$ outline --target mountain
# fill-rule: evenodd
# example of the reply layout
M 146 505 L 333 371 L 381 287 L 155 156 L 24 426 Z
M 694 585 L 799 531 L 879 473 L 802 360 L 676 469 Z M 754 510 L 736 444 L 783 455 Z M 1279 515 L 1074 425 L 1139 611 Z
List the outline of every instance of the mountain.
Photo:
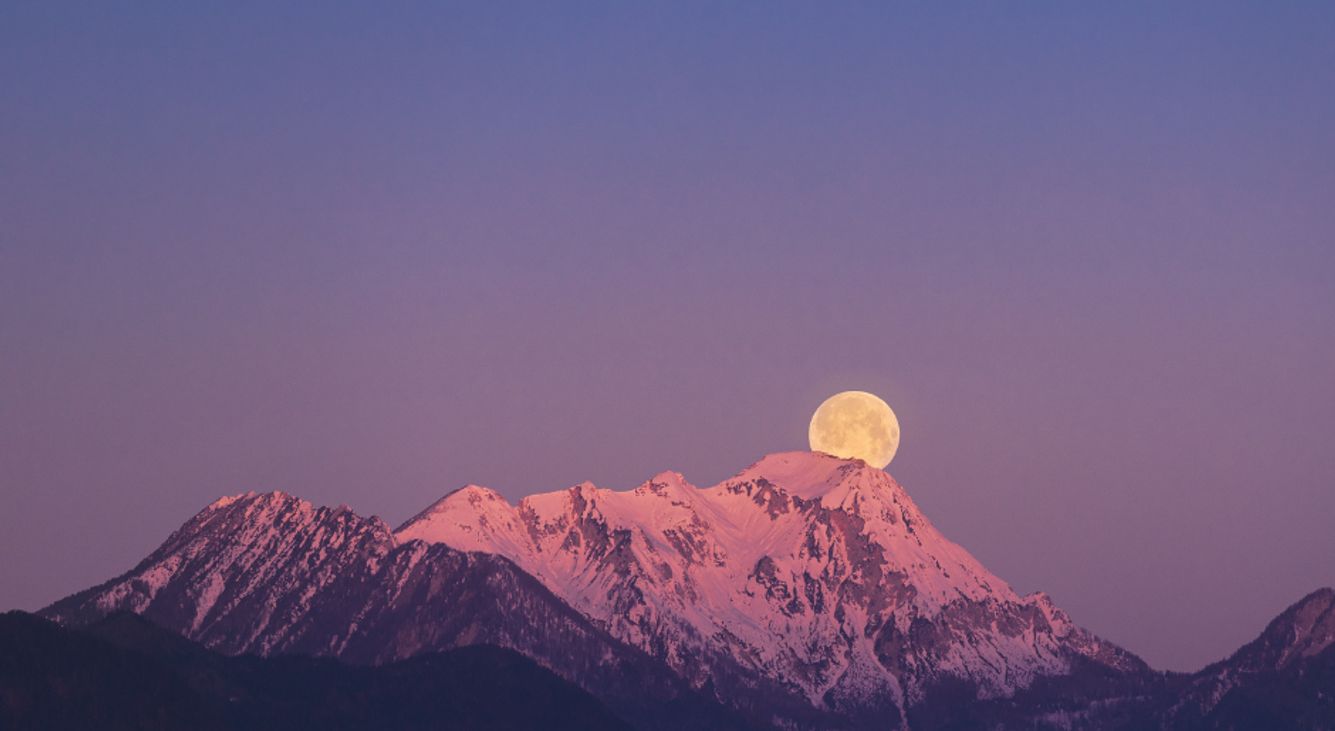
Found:
M 811 453 L 772 454 L 717 485 L 701 489 L 668 471 L 627 492 L 584 484 L 510 503 L 493 491 L 472 485 L 446 495 L 396 530 L 344 508 L 321 508 L 282 493 L 251 493 L 217 500 L 185 524 L 130 572 L 53 604 L 41 613 L 71 627 L 88 626 L 115 612 L 129 611 L 226 655 L 308 655 L 376 666 L 468 645 L 512 648 L 588 691 L 637 728 L 928 728 L 1010 724 L 1032 727 L 1136 727 L 1169 713 L 1164 688 L 1186 689 L 1194 679 L 1154 673 L 1133 655 L 1083 630 L 1041 593 L 1022 596 L 939 533 L 892 477 L 861 462 Z
M 1097 667 L 1082 667 L 1067 675 L 1046 677 L 1010 697 L 971 702 L 938 703 L 915 707 L 909 717 L 914 728 L 1006 728 L 1107 731 L 1139 731 L 1147 728 L 1180 731 L 1243 731 L 1276 729 L 1335 731 L 1335 589 L 1323 588 L 1305 597 L 1275 618 L 1258 637 L 1224 660 L 1193 673 L 1114 674 Z
M 1180 728 L 1236 729 L 1251 728 L 1312 728 L 1335 729 L 1335 589 L 1324 588 L 1310 594 L 1274 618 L 1257 639 L 1239 649 L 1234 655 L 1193 675 L 1164 713 L 1164 724 Z
M 607 490 L 585 483 L 563 491 L 528 496 L 513 506 L 492 490 L 471 485 L 448 495 L 394 532 L 401 544 L 419 540 L 507 558 L 616 637 L 661 659 L 697 687 L 708 683 L 734 697 L 752 693 L 752 679 L 765 678 L 813 705 L 867 721 L 899 722 L 905 708 L 923 701 L 934 686 L 965 683 L 976 698 L 1008 697 L 1040 677 L 1068 674 L 1076 663 L 1094 663 L 1122 672 L 1145 672 L 1146 666 L 1131 654 L 1080 629 L 1042 594 L 1021 596 L 935 529 L 899 484 L 883 470 L 817 453 L 796 452 L 770 455 L 719 485 L 698 489 L 677 473 L 665 472 L 629 492 Z
M 294 656 L 271 658 L 222 656 L 131 615 L 115 614 L 78 632 L 20 612 L 0 614 L 0 729 L 176 729 L 257 731 L 298 728 L 415 730 L 420 729 L 499 730 L 594 729 L 626 731 L 631 727 L 584 691 L 515 652 L 487 646 L 473 646 L 372 667 Z
M 321 508 L 282 493 L 248 494 L 217 500 L 173 533 L 161 547 L 124 575 L 53 604 L 41 614 L 72 626 L 86 626 L 113 612 L 129 611 L 224 654 L 329 656 L 356 663 L 384 663 L 462 646 L 486 644 L 515 649 L 596 694 L 619 714 L 643 728 L 733 728 L 741 725 L 722 707 L 638 649 L 625 645 L 551 594 L 540 583 L 503 557 L 458 551 L 444 545 L 397 541 L 381 519 L 360 517 L 345 508 Z

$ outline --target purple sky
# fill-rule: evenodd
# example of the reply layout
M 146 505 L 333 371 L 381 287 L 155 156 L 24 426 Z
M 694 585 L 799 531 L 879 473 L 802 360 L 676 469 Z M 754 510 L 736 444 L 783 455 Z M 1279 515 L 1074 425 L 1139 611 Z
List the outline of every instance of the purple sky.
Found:
M 1328 3 L 1075 6 L 1002 10 L 753 4 L 661 8 L 558 5 L 275 10 L 270 3 L 220 4 L 215 12 L 142 2 L 132 11 L 20 2 L 0 6 L 0 608 L 34 608 L 127 569 L 215 496 L 272 488 L 400 521 L 463 482 L 487 483 L 512 498 L 585 480 L 625 489 L 668 467 L 709 485 L 769 452 L 804 447 L 808 416 L 826 395 L 851 387 L 878 393 L 897 410 L 905 437 L 891 470 L 944 532 L 1021 591 L 1045 590 L 1080 623 L 1167 669 L 1193 669 L 1236 649 L 1288 603 L 1335 578 L 1335 7 Z

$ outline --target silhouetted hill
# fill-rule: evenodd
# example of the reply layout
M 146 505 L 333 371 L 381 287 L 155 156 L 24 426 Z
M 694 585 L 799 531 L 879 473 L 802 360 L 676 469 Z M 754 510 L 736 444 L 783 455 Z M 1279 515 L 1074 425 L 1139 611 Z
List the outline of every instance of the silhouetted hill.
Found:
M 379 666 L 351 666 L 333 660 L 296 656 L 220 656 L 131 614 L 115 614 L 83 630 L 71 630 L 20 611 L 0 615 L 0 728 L 9 729 L 320 729 L 626 729 L 630 728 L 589 694 L 513 651 L 487 646 L 471 646 Z
M 68 629 L 24 612 L 0 614 L 0 729 L 293 729 L 630 729 L 591 695 L 513 651 L 489 646 L 470 646 L 376 666 L 348 665 L 332 659 L 303 656 L 223 656 L 130 613 L 114 613 L 80 630 Z M 1193 674 L 1117 672 L 1095 662 L 1076 668 L 1068 675 L 1043 679 L 1011 697 L 978 701 L 975 688 L 939 686 L 909 714 L 913 729 L 1169 729 L 1191 731 L 1266 729 L 1335 729 L 1335 592 L 1325 588 L 1304 598 L 1273 620 L 1261 635 L 1231 657 Z

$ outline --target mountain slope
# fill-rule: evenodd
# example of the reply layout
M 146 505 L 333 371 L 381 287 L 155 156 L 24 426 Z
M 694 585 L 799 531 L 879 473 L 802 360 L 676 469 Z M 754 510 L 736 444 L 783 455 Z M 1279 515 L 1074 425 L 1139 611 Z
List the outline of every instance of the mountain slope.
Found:
M 1242 731 L 1256 729 L 1335 730 L 1335 589 L 1323 588 L 1308 595 L 1272 620 L 1256 640 L 1242 647 L 1229 658 L 1191 674 L 1167 673 L 1110 674 L 1096 667 L 1084 667 L 1069 675 L 1045 678 L 1012 697 L 974 703 L 946 702 L 918 708 L 911 718 L 914 728 L 1009 728 L 1106 731 L 1139 731 L 1146 728 L 1179 731 Z
M 1139 659 L 1077 627 L 1042 594 L 1022 597 L 936 530 L 889 474 L 856 461 L 803 452 L 770 455 L 722 484 L 697 489 L 675 473 L 663 473 L 630 492 L 604 490 L 585 483 L 564 491 L 529 496 L 513 506 L 489 489 L 471 485 L 445 497 L 395 531 L 400 542 L 422 540 L 506 557 L 617 637 L 662 659 L 697 685 L 711 684 L 745 694 L 748 679 L 766 678 L 819 706 L 869 721 L 898 722 L 903 709 L 924 699 L 929 689 L 943 683 L 966 682 L 980 698 L 1010 695 L 1042 676 L 1065 674 L 1077 659 L 1128 672 L 1145 670 Z
M 379 518 L 362 518 L 345 509 L 320 508 L 282 493 L 248 494 L 216 501 L 177 530 L 163 545 L 131 571 L 108 582 L 55 603 L 42 615 L 79 627 L 118 611 L 131 611 L 224 654 L 299 654 L 336 657 L 358 663 L 381 663 L 461 646 L 485 644 L 515 649 L 596 694 L 627 719 L 643 727 L 730 727 L 737 724 L 716 704 L 699 695 L 659 663 L 608 635 L 504 558 L 418 542 L 399 544 Z
M 371 668 L 301 657 L 270 658 L 221 656 L 132 615 L 114 615 L 81 631 L 66 629 L 31 615 L 13 612 L 0 615 L 0 728 L 197 729 L 418 729 L 601 729 L 620 731 L 631 728 L 587 693 L 513 651 L 478 645 Z
M 277 655 L 334 657 L 366 666 L 418 667 L 398 662 L 460 647 L 490 645 L 514 649 L 592 693 L 637 728 L 997 728 L 1120 729 L 1335 728 L 1335 590 L 1316 591 L 1275 619 L 1258 638 L 1230 658 L 1191 675 L 1154 673 L 1132 655 L 1078 628 L 1042 594 L 1021 596 L 938 533 L 890 475 L 860 463 L 808 453 L 774 454 L 716 486 L 697 489 L 676 473 L 663 473 L 632 491 L 616 492 L 585 484 L 511 503 L 477 485 L 454 491 L 393 532 L 383 522 L 276 493 L 224 497 L 197 514 L 132 571 L 47 607 L 43 614 L 122 646 L 190 668 L 185 676 L 125 658 L 106 660 L 116 673 L 88 686 L 95 695 L 127 677 L 141 676 L 167 699 L 154 718 L 170 726 L 219 727 L 212 703 L 236 689 L 231 660 L 117 614 L 130 611 L 222 653 L 265 655 L 236 662 L 293 663 L 319 676 L 319 661 Z M 71 649 L 66 639 L 28 660 L 35 668 Z M 357 696 L 361 681 L 345 680 L 341 691 Z M 304 724 L 299 708 L 287 725 Z M 129 713 L 153 712 L 131 702 Z
M 1335 728 L 1335 589 L 1323 588 L 1309 594 L 1276 617 L 1259 636 L 1225 660 L 1211 665 L 1193 675 L 1165 712 L 1165 723 L 1179 728 Z
M 963 687 L 968 698 L 1007 697 L 1035 682 L 1091 664 L 1119 674 L 1145 671 L 1139 659 L 1077 627 L 1042 594 L 1022 597 L 936 530 L 892 477 L 863 463 L 810 453 L 773 454 L 713 488 L 697 489 L 676 473 L 663 473 L 632 491 L 616 492 L 584 484 L 510 504 L 493 491 L 471 485 L 447 496 L 392 533 L 379 518 L 361 518 L 345 508 L 320 508 L 281 493 L 247 494 L 218 500 L 190 520 L 133 571 L 44 609 L 45 616 L 79 626 L 116 611 L 133 611 L 224 654 L 306 654 L 377 664 L 464 645 L 489 644 L 516 649 L 598 695 L 629 720 L 644 727 L 738 725 L 718 704 L 727 704 L 755 724 L 806 727 L 895 727 L 935 689 Z

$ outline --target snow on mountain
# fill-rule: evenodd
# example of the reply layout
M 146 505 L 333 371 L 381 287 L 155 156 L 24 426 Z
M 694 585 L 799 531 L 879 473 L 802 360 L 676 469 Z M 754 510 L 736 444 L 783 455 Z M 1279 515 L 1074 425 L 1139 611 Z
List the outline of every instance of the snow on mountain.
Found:
M 586 482 L 562 491 L 528 496 L 513 506 L 494 491 L 473 485 L 451 493 L 394 532 L 401 544 L 417 540 L 506 557 L 615 636 L 662 659 L 696 685 L 730 685 L 757 676 L 797 690 L 814 705 L 856 715 L 905 708 L 936 683 L 953 678 L 974 684 L 982 697 L 1008 695 L 1041 675 L 1064 674 L 1077 656 L 1127 671 L 1144 667 L 1137 658 L 1077 627 L 1042 594 L 1022 597 L 934 528 L 896 481 L 882 470 L 817 453 L 795 452 L 770 455 L 717 486 L 697 489 L 677 473 L 664 472 L 631 491 L 605 490 Z
M 323 595 L 345 591 L 378 566 L 396 545 L 388 526 L 377 518 L 363 519 L 346 508 L 324 508 L 279 492 L 251 493 L 216 500 L 171 535 L 162 546 L 128 574 L 59 602 L 47 611 L 54 619 L 69 620 L 126 610 L 156 618 L 190 636 L 230 652 L 265 653 L 287 649 L 301 640 L 295 633 Z M 228 619 L 242 606 L 252 608 L 256 616 L 243 627 L 232 626 Z
M 605 490 L 588 483 L 510 503 L 493 491 L 472 484 L 446 496 L 397 529 L 341 508 L 324 508 L 282 493 L 250 493 L 219 499 L 184 524 L 140 564 L 121 576 L 57 602 L 41 613 L 76 627 L 125 609 L 226 654 L 304 654 L 376 664 L 465 645 L 488 644 L 515 649 L 590 691 L 640 729 L 773 728 L 836 729 L 990 727 L 1099 728 L 1330 727 L 1335 711 L 1327 691 L 1335 669 L 1335 590 L 1318 590 L 1278 616 L 1258 638 L 1228 659 L 1189 676 L 1153 673 L 1136 657 L 1078 627 L 1042 593 L 1021 596 L 937 531 L 889 474 L 856 461 L 803 452 L 770 455 L 718 485 L 698 489 L 676 472 L 663 472 L 631 491 Z
M 224 497 L 201 511 L 130 572 L 49 606 L 41 614 L 68 625 L 87 625 L 117 611 L 130 611 L 226 654 L 295 654 L 339 657 L 352 662 L 381 663 L 466 645 L 489 644 L 517 650 L 591 691 L 641 728 L 735 728 L 714 702 L 698 694 L 662 664 L 608 635 L 506 559 L 490 554 L 461 552 L 444 545 L 413 542 L 401 546 L 381 519 L 360 517 L 345 508 L 323 508 L 280 492 Z

